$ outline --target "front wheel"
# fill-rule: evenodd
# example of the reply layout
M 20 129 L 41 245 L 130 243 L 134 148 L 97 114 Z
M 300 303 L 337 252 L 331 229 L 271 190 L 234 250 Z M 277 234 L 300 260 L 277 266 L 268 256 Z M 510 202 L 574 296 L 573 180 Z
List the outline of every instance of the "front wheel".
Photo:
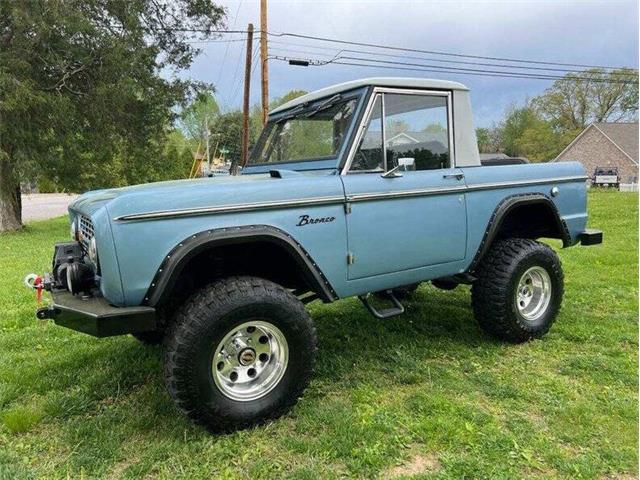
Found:
M 475 316 L 481 327 L 490 334 L 504 340 L 517 343 L 540 337 L 547 333 L 555 320 L 561 305 L 563 294 L 563 275 L 560 261 L 555 252 L 548 246 L 533 240 L 525 239 L 507 239 L 496 242 L 485 256 L 476 272 L 477 279 L 472 286 L 472 300 Z
M 229 431 L 247 427 L 281 415 L 293 406 L 306 387 L 313 371 L 317 340 L 315 328 L 303 304 L 287 290 L 272 282 L 254 277 L 231 277 L 216 282 L 191 297 L 178 314 L 166 337 L 165 378 L 168 389 L 176 404 L 188 417 L 212 431 Z

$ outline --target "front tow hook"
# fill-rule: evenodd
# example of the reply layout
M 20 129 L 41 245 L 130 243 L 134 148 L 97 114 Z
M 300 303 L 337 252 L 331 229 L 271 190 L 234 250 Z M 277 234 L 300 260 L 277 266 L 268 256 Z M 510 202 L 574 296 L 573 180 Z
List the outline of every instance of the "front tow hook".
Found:
M 37 318 L 43 320 L 50 319 L 54 319 L 60 312 L 61 311 L 57 309 L 52 307 L 43 307 L 37 309 L 36 314 Z

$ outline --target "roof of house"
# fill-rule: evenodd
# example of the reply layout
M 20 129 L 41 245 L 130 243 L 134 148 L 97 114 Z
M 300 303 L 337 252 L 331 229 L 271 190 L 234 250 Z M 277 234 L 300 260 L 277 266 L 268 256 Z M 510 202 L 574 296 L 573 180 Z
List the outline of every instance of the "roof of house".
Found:
M 447 130 L 439 132 L 412 131 L 402 132 L 396 134 L 386 139 L 388 146 L 393 146 L 430 143 L 436 143 L 440 145 L 440 150 L 446 150 L 448 142 Z M 362 148 L 371 148 L 380 143 L 381 135 L 379 131 L 367 131 L 362 142 Z
M 328 87 L 315 91 L 294 99 L 272 110 L 270 114 L 277 113 L 301 104 L 314 101 L 324 97 L 366 86 L 394 87 L 448 90 L 468 90 L 468 88 L 461 83 L 434 79 L 391 77 L 373 77 L 350 81 Z
M 615 123 L 593 123 L 588 126 L 555 158 L 558 159 L 577 142 L 589 129 L 593 128 L 597 130 L 616 146 L 620 151 L 636 164 L 638 164 L 639 158 L 639 148 L 638 144 L 639 126 L 638 122 L 619 122 Z
M 596 123 L 595 126 L 617 146 L 621 150 L 637 163 L 639 159 L 639 147 L 638 143 L 639 127 L 638 121 L 634 123 Z

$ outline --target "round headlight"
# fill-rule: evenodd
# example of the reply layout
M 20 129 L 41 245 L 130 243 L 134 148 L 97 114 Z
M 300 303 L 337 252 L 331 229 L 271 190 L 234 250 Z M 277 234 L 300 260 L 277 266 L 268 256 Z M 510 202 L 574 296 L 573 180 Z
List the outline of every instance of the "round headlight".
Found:
M 78 238 L 78 233 L 77 222 L 77 218 L 74 218 L 71 223 L 70 226 L 70 232 L 72 239 L 76 240 L 77 242 Z
M 92 237 L 89 243 L 88 250 L 88 255 L 90 260 L 96 265 L 97 265 L 98 261 L 98 255 L 96 242 L 95 237 Z

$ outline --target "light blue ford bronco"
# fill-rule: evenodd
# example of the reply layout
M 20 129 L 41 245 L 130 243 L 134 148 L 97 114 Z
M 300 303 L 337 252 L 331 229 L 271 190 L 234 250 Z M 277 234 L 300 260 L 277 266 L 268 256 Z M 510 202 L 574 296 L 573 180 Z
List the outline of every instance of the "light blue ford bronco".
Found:
M 73 241 L 56 245 L 51 273 L 33 286 L 51 292 L 51 302 L 37 311 L 38 318 L 51 318 L 58 324 L 99 337 L 130 334 L 147 343 L 164 343 L 164 373 L 168 390 L 181 411 L 211 431 L 229 431 L 282 415 L 299 399 L 312 375 L 317 347 L 316 331 L 304 304 L 318 299 L 328 303 L 356 295 L 375 318 L 382 319 L 403 313 L 405 301 L 422 281 L 446 290 L 470 283 L 473 310 L 480 326 L 490 334 L 514 343 L 544 336 L 557 316 L 563 295 L 563 275 L 559 258 L 539 237 L 560 239 L 565 247 L 602 243 L 602 232 L 587 229 L 586 174 L 577 162 L 483 166 L 480 162 L 467 87 L 455 82 L 409 78 L 372 78 L 340 84 L 302 96 L 274 110 L 240 175 L 167 182 L 84 193 L 69 209 Z

